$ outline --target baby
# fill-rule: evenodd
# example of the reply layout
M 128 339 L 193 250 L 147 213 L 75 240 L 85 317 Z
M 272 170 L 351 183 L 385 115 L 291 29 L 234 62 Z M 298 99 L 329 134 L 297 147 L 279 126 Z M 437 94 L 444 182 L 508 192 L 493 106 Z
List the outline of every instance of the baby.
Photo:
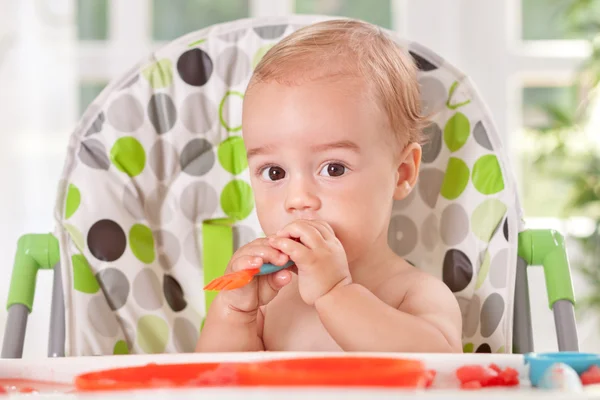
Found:
M 409 195 L 417 180 L 421 157 L 420 136 L 424 121 L 421 115 L 419 91 L 414 63 L 378 28 L 359 21 L 335 20 L 315 24 L 297 31 L 274 46 L 259 63 L 248 86 L 243 107 L 243 132 L 258 217 L 266 237 L 252 241 L 235 252 L 226 272 L 259 267 L 263 263 L 282 265 L 292 259 L 296 266 L 271 275 L 260 277 L 241 289 L 220 292 L 211 305 L 196 351 L 374 351 L 397 352 L 461 352 L 461 314 L 455 297 L 443 282 L 413 267 L 390 249 L 387 240 L 393 202 Z

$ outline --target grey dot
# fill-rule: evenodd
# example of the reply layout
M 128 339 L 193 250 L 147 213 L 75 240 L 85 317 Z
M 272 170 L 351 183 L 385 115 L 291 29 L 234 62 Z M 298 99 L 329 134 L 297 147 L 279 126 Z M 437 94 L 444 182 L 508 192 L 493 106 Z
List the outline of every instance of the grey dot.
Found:
M 247 226 L 243 225 L 234 225 L 232 229 L 233 231 L 233 239 L 234 251 L 245 245 L 250 242 L 256 239 L 256 234 L 253 229 Z
M 435 214 L 431 212 L 426 218 L 423 223 L 421 233 L 421 240 L 425 248 L 429 251 L 433 251 L 439 242 L 440 236 L 438 225 L 438 220 Z
M 143 193 L 138 192 L 138 190 L 133 182 L 131 182 L 125 186 L 123 197 L 123 204 L 125 208 L 135 219 L 140 220 L 145 218 L 144 209 L 144 197 Z
M 474 295 L 469 302 L 469 300 L 462 298 L 458 298 L 458 303 L 461 310 L 463 321 L 463 335 L 466 337 L 472 337 L 476 332 L 479 325 L 479 318 L 480 312 L 481 302 L 478 296 Z
M 181 120 L 184 126 L 192 133 L 204 134 L 210 130 L 215 124 L 218 114 L 217 107 L 207 96 L 202 93 L 192 93 L 183 102 L 181 106 Z
M 163 299 L 162 290 L 159 279 L 153 271 L 148 268 L 144 268 L 138 273 L 133 282 L 133 286 L 132 295 L 138 305 L 145 310 L 158 310 L 163 304 Z
M 180 206 L 183 213 L 191 222 L 201 221 L 211 217 L 216 210 L 218 205 L 218 198 L 216 190 L 208 184 L 199 180 L 187 186 L 183 191 L 180 198 Z
M 416 195 L 416 189 L 412 188 L 414 189 L 408 194 L 408 196 L 401 200 L 397 200 L 393 202 L 393 211 L 399 211 L 404 209 L 408 207 L 412 202 Z
M 99 141 L 95 139 L 88 139 L 82 143 L 78 155 L 79 159 L 87 166 L 95 169 L 108 170 L 110 166 L 110 162 L 106 153 L 106 149 L 103 144 Z
M 148 104 L 148 116 L 150 121 L 159 135 L 167 132 L 172 129 L 175 124 L 177 117 L 177 111 L 174 103 L 170 96 L 164 93 L 157 93 L 152 96 Z
M 442 132 L 440 127 L 436 123 L 432 123 L 424 129 L 424 134 L 427 140 L 423 147 L 422 152 L 422 161 L 425 163 L 431 163 L 436 160 L 439 155 L 441 151 L 442 145 Z
M 505 305 L 504 301 L 500 294 L 496 293 L 492 293 L 484 302 L 481 311 L 480 320 L 481 318 L 481 335 L 485 338 L 490 337 L 495 331 L 500 323 L 501 320 L 504 313 Z
M 281 37 L 284 33 L 288 25 L 272 25 L 270 26 L 254 27 L 254 31 L 263 39 L 269 39 L 267 40 L 275 39 Z
M 154 232 L 154 237 L 157 248 L 158 260 L 163 269 L 168 270 L 172 269 L 176 264 L 180 256 L 181 251 L 178 238 L 171 232 L 164 230 L 159 230 Z
M 230 47 L 221 52 L 216 61 L 216 71 L 219 77 L 229 86 L 234 86 L 239 84 L 248 77 L 251 71 L 249 56 L 236 47 Z
M 393 251 L 400 256 L 404 256 L 413 251 L 417 244 L 418 240 L 418 234 L 417 227 L 411 219 L 402 215 L 397 215 L 392 217 L 388 231 L 388 244 Z
M 431 208 L 435 208 L 440 192 L 444 177 L 444 172 L 438 169 L 429 168 L 421 170 L 419 179 L 418 190 L 423 202 Z
M 446 207 L 442 213 L 441 218 L 440 229 L 441 237 L 444 243 L 449 246 L 454 246 L 462 242 L 467 236 L 469 232 L 469 218 L 463 207 L 459 204 L 451 204 Z
M 199 329 L 190 321 L 186 318 L 178 317 L 174 319 L 173 330 L 173 340 L 176 348 L 179 353 L 189 353 L 194 352 L 199 335 Z
M 238 41 L 246 35 L 248 31 L 247 29 L 242 29 L 230 32 L 218 36 L 221 40 L 229 42 L 236 42 Z
M 434 114 L 444 109 L 446 99 L 446 90 L 442 82 L 439 80 L 430 76 L 424 76 L 419 79 L 423 112 L 425 114 Z
M 201 176 L 207 173 L 211 170 L 215 163 L 216 158 L 213 150 L 213 146 L 206 139 L 193 139 L 187 143 L 181 153 L 180 160 L 181 170 L 190 175 L 195 176 Z
M 168 180 L 175 176 L 179 170 L 179 156 L 177 150 L 168 142 L 164 140 L 158 140 L 153 146 L 149 154 L 149 163 L 151 168 L 157 179 L 161 182 Z
M 169 195 L 169 187 L 161 184 L 160 184 L 146 197 L 144 206 L 145 216 L 152 224 L 168 224 L 172 219 L 174 214 L 174 210 L 176 206 L 175 200 Z
M 126 304 L 130 289 L 130 284 L 125 274 L 116 268 L 107 268 L 96 273 L 96 277 L 109 305 L 112 310 L 117 310 Z
M 123 94 L 112 102 L 108 109 L 107 114 L 108 121 L 116 130 L 129 133 L 134 131 L 140 128 L 144 121 L 144 112 L 140 101 L 130 94 Z
M 491 261 L 489 273 L 489 279 L 490 283 L 494 288 L 501 289 L 506 287 L 507 270 L 511 267 L 508 265 L 509 259 L 508 249 L 503 249 L 496 253 L 493 257 Z
M 202 266 L 202 241 L 201 230 L 193 229 L 186 237 L 184 241 L 183 248 L 184 256 L 188 262 L 195 266 L 197 265 Z
M 116 317 L 111 310 L 104 296 L 98 295 L 92 298 L 89 302 L 87 312 L 87 316 L 90 323 L 99 334 L 106 337 L 114 337 L 118 332 L 118 323 Z
M 473 129 L 473 135 L 477 143 L 486 149 L 492 151 L 493 148 L 486 130 L 482 122 L 483 121 L 478 121 L 475 125 Z
M 428 48 L 416 42 L 410 42 L 410 51 L 412 56 L 418 54 L 420 58 L 427 61 L 427 64 L 418 63 L 419 69 L 423 71 L 430 71 L 442 66 L 444 62 L 443 58 L 436 53 L 432 51 Z
M 88 129 L 85 135 L 86 136 L 101 132 L 103 125 L 105 121 L 105 116 L 103 112 L 100 112 L 92 124 Z

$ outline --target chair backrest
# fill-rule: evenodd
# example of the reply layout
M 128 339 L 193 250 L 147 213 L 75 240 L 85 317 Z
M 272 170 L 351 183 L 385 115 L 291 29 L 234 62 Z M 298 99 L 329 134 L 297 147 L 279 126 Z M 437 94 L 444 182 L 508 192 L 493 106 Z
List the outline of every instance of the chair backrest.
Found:
M 60 185 L 55 212 L 60 243 L 66 314 L 66 355 L 124 353 L 190 352 L 195 348 L 207 302 L 202 288 L 206 275 L 217 274 L 212 263 L 223 264 L 232 249 L 262 235 L 254 209 L 241 133 L 241 103 L 254 66 L 273 44 L 300 27 L 330 17 L 294 16 L 241 20 L 209 27 L 175 40 L 111 83 L 88 108 L 72 135 Z M 464 351 L 503 352 L 511 350 L 512 313 L 519 210 L 515 186 L 502 145 L 486 108 L 469 79 L 437 55 L 417 44 L 397 39 L 417 62 L 425 111 L 434 112 L 434 121 L 426 130 L 429 141 L 424 150 L 420 182 L 409 198 L 395 204 L 388 242 L 397 253 L 423 269 L 443 279 L 457 297 L 464 315 Z M 227 224 L 218 223 L 221 219 L 233 220 L 233 239 L 218 232 Z

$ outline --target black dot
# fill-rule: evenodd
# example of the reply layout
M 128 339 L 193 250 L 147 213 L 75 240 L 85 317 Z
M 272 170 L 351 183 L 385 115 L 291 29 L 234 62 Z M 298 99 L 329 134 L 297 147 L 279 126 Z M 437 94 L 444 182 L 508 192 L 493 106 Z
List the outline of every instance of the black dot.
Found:
M 446 252 L 443 264 L 443 282 L 450 288 L 452 292 L 459 292 L 466 288 L 470 282 L 473 276 L 473 266 L 466 254 L 459 250 L 455 249 L 451 249 Z
M 504 236 L 507 241 L 509 240 L 509 231 L 508 222 L 508 218 L 504 220 L 503 230 Z
M 164 275 L 163 288 L 164 295 L 169 305 L 173 311 L 177 312 L 181 311 L 186 308 L 187 305 L 181 285 L 177 281 L 176 279 L 169 275 Z
M 417 54 L 412 51 L 409 51 L 409 52 L 417 66 L 419 70 L 424 71 L 429 71 L 437 69 L 437 66 L 436 66 L 429 61 Z
M 177 62 L 177 69 L 182 80 L 188 84 L 194 86 L 202 86 L 207 83 L 213 71 L 213 62 L 207 53 L 202 50 L 196 48 L 187 51 L 180 56 Z
M 477 348 L 476 353 L 492 353 L 490 345 L 486 343 L 483 343 Z
M 123 254 L 126 248 L 126 235 L 122 228 L 115 222 L 111 220 L 105 219 L 96 222 L 89 230 L 87 236 L 87 244 L 90 251 L 94 257 L 101 261 L 107 261 L 111 262 L 120 258 Z
M 93 135 L 91 134 L 99 133 L 102 129 L 103 125 L 105 121 L 105 116 L 103 112 L 100 112 L 92 124 L 88 129 L 85 135 L 86 136 Z

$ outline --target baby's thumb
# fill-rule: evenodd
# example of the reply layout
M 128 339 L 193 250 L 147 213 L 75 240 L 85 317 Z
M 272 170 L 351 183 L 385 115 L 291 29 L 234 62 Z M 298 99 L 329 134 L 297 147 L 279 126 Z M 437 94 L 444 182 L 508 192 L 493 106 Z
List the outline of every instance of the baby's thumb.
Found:
M 277 294 L 282 288 L 291 282 L 292 278 L 292 273 L 287 270 L 282 270 L 266 276 L 260 277 L 262 281 L 259 285 L 259 297 L 261 305 L 268 304 Z

